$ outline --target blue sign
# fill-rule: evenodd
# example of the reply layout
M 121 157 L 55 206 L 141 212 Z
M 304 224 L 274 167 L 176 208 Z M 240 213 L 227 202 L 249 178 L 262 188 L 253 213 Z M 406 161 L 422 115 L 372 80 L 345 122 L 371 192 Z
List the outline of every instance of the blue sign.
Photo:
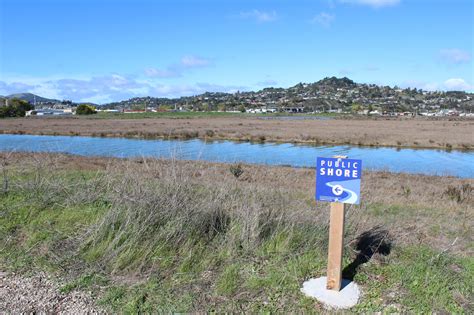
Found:
M 316 200 L 322 201 L 335 202 L 354 204 L 359 204 L 360 200 L 360 189 L 362 166 L 362 160 L 339 158 L 327 158 L 317 157 L 316 176 Z

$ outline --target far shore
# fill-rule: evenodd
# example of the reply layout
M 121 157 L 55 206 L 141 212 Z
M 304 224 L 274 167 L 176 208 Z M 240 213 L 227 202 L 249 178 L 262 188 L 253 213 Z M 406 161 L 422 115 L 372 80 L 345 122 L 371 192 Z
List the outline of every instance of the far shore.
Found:
M 88 118 L 19 118 L 2 120 L 0 124 L 0 133 L 8 134 L 56 135 L 106 137 L 120 137 L 150 139 L 197 139 L 286 143 L 297 143 L 319 145 L 349 145 L 412 148 L 430 148 L 441 149 L 474 150 L 474 121 L 470 120 L 385 119 L 343 119 L 321 120 L 295 120 L 261 119 L 257 117 L 239 116 L 235 117 L 163 118 L 106 118 L 102 119 Z

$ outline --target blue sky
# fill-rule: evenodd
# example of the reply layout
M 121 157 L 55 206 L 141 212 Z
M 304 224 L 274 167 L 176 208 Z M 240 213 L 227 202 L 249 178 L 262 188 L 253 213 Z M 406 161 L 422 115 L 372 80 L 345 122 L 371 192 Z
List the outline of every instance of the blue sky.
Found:
M 327 76 L 347 76 L 357 82 L 416 87 L 431 90 L 459 90 L 474 91 L 473 45 L 474 41 L 474 2 L 470 0 L 344 0 L 219 1 L 69 0 L 0 0 L 0 95 L 22 92 L 31 92 L 47 97 L 102 103 L 138 96 L 172 97 L 214 91 L 258 90 L 268 86 L 288 87 L 300 82 L 315 82 Z

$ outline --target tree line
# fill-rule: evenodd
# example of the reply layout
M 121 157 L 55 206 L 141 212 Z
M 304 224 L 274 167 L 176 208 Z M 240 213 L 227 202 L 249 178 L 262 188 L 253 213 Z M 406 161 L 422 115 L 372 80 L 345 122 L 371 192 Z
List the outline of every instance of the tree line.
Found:
M 15 117 L 24 117 L 27 111 L 32 110 L 34 109 L 33 105 L 32 105 L 28 102 L 17 98 L 14 98 L 7 101 L 4 106 L 0 106 L 0 118 Z

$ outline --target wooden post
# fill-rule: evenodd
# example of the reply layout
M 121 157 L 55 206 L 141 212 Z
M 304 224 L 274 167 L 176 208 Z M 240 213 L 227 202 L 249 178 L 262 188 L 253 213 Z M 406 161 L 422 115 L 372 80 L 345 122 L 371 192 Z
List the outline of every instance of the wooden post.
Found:
M 331 290 L 340 291 L 342 279 L 342 263 L 343 247 L 344 225 L 344 220 L 345 204 L 334 202 L 330 204 L 330 217 L 329 240 L 328 256 L 327 275 L 327 289 Z
M 331 202 L 330 207 L 330 217 L 329 240 L 328 254 L 327 277 L 327 289 L 331 290 L 340 291 L 342 280 L 342 267 L 343 245 L 344 227 L 345 205 L 344 203 Z M 347 158 L 347 156 L 338 155 L 333 157 L 341 159 Z

